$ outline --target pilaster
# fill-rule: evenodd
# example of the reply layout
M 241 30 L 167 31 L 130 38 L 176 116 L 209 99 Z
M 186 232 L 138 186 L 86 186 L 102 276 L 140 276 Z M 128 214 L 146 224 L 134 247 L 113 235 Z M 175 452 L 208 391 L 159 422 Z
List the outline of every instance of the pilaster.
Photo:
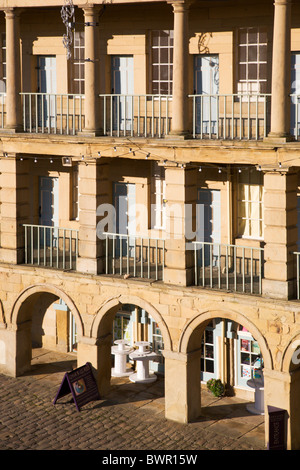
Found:
M 197 196 L 196 181 L 197 174 L 195 169 L 190 169 L 173 166 L 167 166 L 165 170 L 166 192 L 166 239 L 165 244 L 166 252 L 165 256 L 164 283 L 186 286 L 191 284 L 193 280 L 193 258 L 194 254 L 187 237 L 190 237 L 194 223 L 193 212 Z
M 9 263 L 16 264 L 24 261 L 24 229 L 21 224 L 28 222 L 29 212 L 29 172 L 28 168 L 29 160 L 20 161 L 14 156 L 9 156 L 0 159 L 0 176 L 1 198 L 1 228 L 0 251 L 0 261 Z
M 7 115 L 6 120 L 5 130 L 11 132 L 18 132 L 22 130 L 22 123 L 21 102 L 20 91 L 21 93 L 20 55 L 20 13 L 18 9 L 12 8 L 5 9 L 6 31 L 6 44 L 7 66 L 6 95 L 6 111 Z
M 297 222 L 297 173 L 287 173 L 281 174 L 277 172 L 266 172 L 264 176 L 264 220 L 265 224 L 264 235 L 265 246 L 264 251 L 264 277 L 262 285 L 263 295 L 275 298 L 288 299 L 293 297 L 295 288 L 294 270 L 295 262 L 295 256 L 292 252 L 297 251 L 297 241 L 298 237 Z
M 97 230 L 97 209 L 99 205 L 107 199 L 107 165 L 99 161 L 87 163 L 81 162 L 79 165 L 79 245 L 78 249 L 79 255 L 77 263 L 77 270 L 81 272 L 96 274 L 101 273 L 103 269 L 103 241 L 98 237 Z

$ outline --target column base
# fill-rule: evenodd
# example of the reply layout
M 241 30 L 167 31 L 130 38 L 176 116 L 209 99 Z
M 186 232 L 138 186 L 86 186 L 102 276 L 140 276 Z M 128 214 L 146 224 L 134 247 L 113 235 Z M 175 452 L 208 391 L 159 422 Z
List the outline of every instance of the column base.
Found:
M 21 124 L 20 126 L 12 127 L 5 127 L 1 129 L 1 133 L 13 134 L 18 133 L 23 133 L 24 131 L 23 127 Z
M 186 131 L 172 131 L 164 137 L 167 140 L 188 140 L 192 138 L 192 136 L 190 132 Z
M 268 135 L 264 140 L 264 142 L 274 144 L 283 144 L 294 141 L 295 140 L 290 134 L 278 133 L 272 133 L 272 132 L 268 134 Z
M 270 298 L 282 300 L 289 300 L 295 298 L 295 280 L 287 281 L 280 281 L 276 280 L 262 279 L 262 295 Z
M 98 273 L 102 272 L 102 260 L 97 258 L 96 259 L 92 259 L 88 258 L 78 257 L 77 262 L 76 271 L 78 272 L 97 275 Z
M 164 268 L 164 277 L 163 281 L 165 284 L 169 284 L 181 286 L 187 286 L 192 285 L 193 281 L 193 270 L 190 268 L 184 269 L 168 268 Z
M 90 130 L 87 129 L 77 133 L 78 136 L 82 137 L 86 137 L 91 138 L 99 136 L 104 136 L 103 130 L 102 129 Z

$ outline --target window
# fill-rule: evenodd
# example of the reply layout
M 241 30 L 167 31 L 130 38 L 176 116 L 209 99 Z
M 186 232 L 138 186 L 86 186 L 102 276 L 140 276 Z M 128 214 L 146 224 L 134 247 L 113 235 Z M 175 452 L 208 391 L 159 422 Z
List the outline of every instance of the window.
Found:
M 258 343 L 254 339 L 250 333 L 244 328 L 240 326 L 239 328 L 237 342 L 237 385 L 242 386 L 247 386 L 247 381 L 254 378 L 260 378 L 261 374 L 260 370 L 262 366 L 261 352 Z
M 73 55 L 73 62 L 72 75 L 72 94 L 84 94 L 85 90 L 84 82 L 85 78 L 84 73 L 84 68 L 85 60 L 84 62 L 85 51 L 84 32 L 74 32 Z
M 248 172 L 244 171 L 238 175 L 238 235 L 244 237 L 248 238 L 263 239 L 263 179 L 261 172 L 256 171 Z
M 0 93 L 6 91 L 6 34 L 2 32 L 1 37 L 1 48 L 0 73 Z
M 238 35 L 238 92 L 245 93 L 267 93 L 267 33 L 265 30 L 258 28 L 240 28 Z
M 79 216 L 79 202 L 78 197 L 79 199 L 78 187 L 79 179 L 78 168 L 78 164 L 76 164 L 72 167 L 71 178 L 71 199 L 72 203 L 71 214 L 71 218 L 74 220 L 78 220 Z
M 211 378 L 216 377 L 216 354 L 215 347 L 216 349 L 215 333 L 216 333 L 214 320 L 205 328 L 203 335 L 201 347 L 201 372 L 202 380 L 206 381 Z
M 173 64 L 173 30 L 162 30 L 160 31 L 153 31 L 152 34 L 151 54 L 152 60 L 152 94 L 172 95 Z
M 165 177 L 165 168 L 161 166 L 154 162 L 152 170 L 151 189 L 151 214 L 152 228 L 157 229 L 166 229 L 166 221 L 165 198 L 165 190 L 166 186 Z

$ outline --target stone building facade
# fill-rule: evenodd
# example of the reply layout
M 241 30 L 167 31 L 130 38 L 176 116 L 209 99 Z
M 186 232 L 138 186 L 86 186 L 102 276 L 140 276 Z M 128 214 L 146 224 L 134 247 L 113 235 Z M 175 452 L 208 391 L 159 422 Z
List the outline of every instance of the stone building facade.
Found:
M 91 362 L 102 397 L 109 391 L 112 365 L 111 349 L 114 339 L 125 338 L 132 343 L 146 339 L 161 357 L 152 369 L 165 375 L 165 414 L 168 419 L 186 423 L 201 415 L 201 388 L 209 378 L 220 378 L 228 391 L 254 401 L 253 390 L 246 383 L 263 369 L 266 439 L 268 445 L 268 405 L 287 411 L 287 448 L 298 449 L 300 445 L 298 394 L 300 383 L 298 350 L 300 337 L 299 284 L 299 187 L 300 5 L 287 0 L 263 0 L 249 4 L 243 0 L 213 1 L 206 0 L 140 1 L 87 1 L 29 0 L 0 1 L 0 266 L 0 372 L 17 377 L 30 369 L 32 347 L 42 347 L 76 354 L 78 366 Z

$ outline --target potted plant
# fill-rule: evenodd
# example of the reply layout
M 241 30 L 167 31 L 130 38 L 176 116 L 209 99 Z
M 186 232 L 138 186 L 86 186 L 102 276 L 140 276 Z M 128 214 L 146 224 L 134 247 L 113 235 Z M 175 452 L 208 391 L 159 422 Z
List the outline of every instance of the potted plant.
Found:
M 220 397 L 224 395 L 225 391 L 225 387 L 223 383 L 222 383 L 220 379 L 211 379 L 207 381 L 207 387 L 215 397 Z

